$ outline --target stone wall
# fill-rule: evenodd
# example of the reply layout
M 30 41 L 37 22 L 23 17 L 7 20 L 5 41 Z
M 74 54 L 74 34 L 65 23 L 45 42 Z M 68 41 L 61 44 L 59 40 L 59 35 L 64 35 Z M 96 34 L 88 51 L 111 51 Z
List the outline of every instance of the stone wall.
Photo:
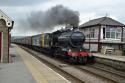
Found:
M 2 51 L 1 60 L 2 62 L 7 63 L 9 60 L 8 47 L 8 27 L 6 27 L 6 22 L 4 20 L 0 19 L 0 32 L 2 32 L 2 40 L 3 38 L 2 43 Z

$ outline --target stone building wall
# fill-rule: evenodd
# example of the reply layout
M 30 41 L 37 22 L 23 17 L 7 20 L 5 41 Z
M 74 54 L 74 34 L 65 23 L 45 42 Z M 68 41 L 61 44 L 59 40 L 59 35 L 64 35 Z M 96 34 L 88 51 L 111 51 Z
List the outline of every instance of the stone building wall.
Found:
M 8 27 L 6 26 L 6 22 L 2 19 L 0 19 L 0 32 L 2 32 L 2 44 L 1 49 L 2 47 L 1 54 L 1 62 L 7 63 L 9 61 L 9 57 L 8 48 L 9 47 L 8 44 Z

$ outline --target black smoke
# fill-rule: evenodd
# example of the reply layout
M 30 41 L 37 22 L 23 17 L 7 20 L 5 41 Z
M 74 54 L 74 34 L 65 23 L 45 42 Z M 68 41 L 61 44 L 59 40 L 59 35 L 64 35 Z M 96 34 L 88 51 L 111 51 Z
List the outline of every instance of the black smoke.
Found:
M 29 23 L 31 28 L 35 30 L 43 30 L 45 31 L 50 30 L 54 29 L 52 28 L 59 25 L 68 25 L 68 24 L 72 26 L 77 27 L 79 23 L 79 13 L 76 11 L 71 10 L 61 5 L 57 5 L 57 6 L 51 8 L 44 12 L 41 11 L 37 12 L 31 12 L 31 13 L 27 20 L 28 20 Z

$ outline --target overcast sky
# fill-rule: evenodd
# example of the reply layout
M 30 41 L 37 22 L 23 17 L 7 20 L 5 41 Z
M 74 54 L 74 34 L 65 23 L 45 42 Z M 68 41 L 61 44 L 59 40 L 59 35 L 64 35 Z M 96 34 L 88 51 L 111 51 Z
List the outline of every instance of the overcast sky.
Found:
M 79 12 L 80 16 L 80 24 L 81 24 L 89 20 L 105 16 L 107 15 L 107 16 L 119 21 L 125 24 L 125 7 L 124 2 L 125 4 L 125 0 L 0 0 L 0 9 L 4 12 L 15 22 L 13 30 L 11 31 L 12 35 L 30 35 L 38 33 L 34 31 L 29 31 L 27 27 L 27 25 L 23 25 L 23 27 L 19 25 L 20 22 L 25 24 L 24 18 L 25 19 L 29 16 L 31 12 L 38 11 L 45 11 L 49 9 L 54 6 L 58 5 L 62 5 L 72 10 L 77 11 Z M 25 28 L 25 32 L 24 30 Z

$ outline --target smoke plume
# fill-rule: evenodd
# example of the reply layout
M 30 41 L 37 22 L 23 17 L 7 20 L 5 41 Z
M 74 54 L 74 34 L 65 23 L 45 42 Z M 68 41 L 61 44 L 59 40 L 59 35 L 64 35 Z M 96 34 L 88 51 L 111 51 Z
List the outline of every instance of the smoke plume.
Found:
M 31 12 L 31 13 L 27 20 L 28 20 L 29 23 L 32 29 L 37 30 L 42 30 L 46 31 L 48 30 L 52 30 L 53 28 L 54 27 L 58 25 L 65 25 L 69 24 L 69 25 L 77 27 L 79 23 L 79 13 L 76 11 L 71 10 L 61 5 L 57 5 L 57 6 L 51 8 L 44 12 L 41 11 L 37 12 Z

